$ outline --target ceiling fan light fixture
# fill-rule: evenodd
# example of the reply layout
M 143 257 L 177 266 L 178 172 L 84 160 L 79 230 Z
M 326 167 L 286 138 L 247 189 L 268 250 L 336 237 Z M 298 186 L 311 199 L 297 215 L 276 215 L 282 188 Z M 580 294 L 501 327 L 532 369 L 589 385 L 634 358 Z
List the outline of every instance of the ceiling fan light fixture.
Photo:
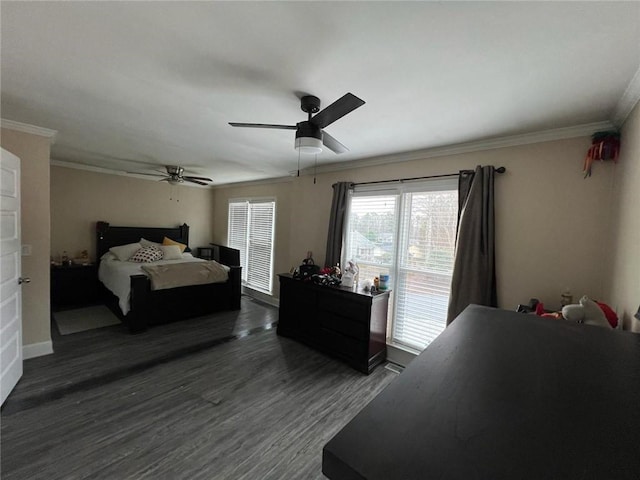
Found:
M 171 178 L 167 180 L 170 185 L 179 185 L 185 181 L 181 178 Z
M 322 140 L 314 137 L 297 137 L 295 140 L 295 149 L 305 154 L 318 154 L 322 152 Z

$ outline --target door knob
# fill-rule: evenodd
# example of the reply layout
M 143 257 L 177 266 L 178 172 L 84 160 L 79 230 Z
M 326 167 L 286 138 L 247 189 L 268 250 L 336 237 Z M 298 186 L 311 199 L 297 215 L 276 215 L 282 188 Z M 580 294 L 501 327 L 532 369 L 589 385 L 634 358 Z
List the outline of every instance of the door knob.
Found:
M 18 280 L 18 284 L 29 283 L 31 282 L 31 279 L 28 277 L 20 277 Z

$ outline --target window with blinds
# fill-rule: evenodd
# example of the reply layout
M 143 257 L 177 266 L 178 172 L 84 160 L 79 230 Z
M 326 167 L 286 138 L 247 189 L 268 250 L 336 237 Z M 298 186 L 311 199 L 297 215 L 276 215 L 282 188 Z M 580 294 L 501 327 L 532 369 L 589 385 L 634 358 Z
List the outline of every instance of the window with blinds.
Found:
M 275 216 L 275 201 L 242 200 L 242 201 L 229 201 L 228 228 L 228 246 L 240 250 L 240 263 L 242 267 L 242 279 L 244 285 L 265 293 L 272 294 L 274 222 Z
M 359 279 L 371 279 L 382 274 L 390 274 L 394 263 L 397 228 L 397 213 L 399 196 L 395 194 L 381 195 L 365 195 L 353 196 L 350 202 L 346 244 L 346 256 L 343 262 L 354 259 L 359 267 Z
M 396 275 L 395 317 L 393 325 L 393 340 L 422 350 L 445 329 L 447 310 L 452 275 L 455 246 L 458 200 L 457 190 L 453 191 L 437 191 L 403 194 L 403 213 L 400 224 L 400 245 Z
M 446 318 L 454 256 L 458 204 L 457 181 L 437 180 L 386 190 L 354 192 L 349 205 L 348 224 L 345 245 L 345 260 L 355 259 L 360 267 L 360 281 L 384 274 L 390 274 L 393 304 L 390 314 L 390 342 L 422 350 L 442 332 L 446 325 Z
M 228 246 L 240 250 L 240 266 L 246 267 L 246 258 L 248 239 L 247 235 L 248 229 L 248 220 L 249 202 L 238 202 L 236 203 L 229 203 L 228 224 Z M 245 280 L 246 268 L 242 268 L 242 279 Z

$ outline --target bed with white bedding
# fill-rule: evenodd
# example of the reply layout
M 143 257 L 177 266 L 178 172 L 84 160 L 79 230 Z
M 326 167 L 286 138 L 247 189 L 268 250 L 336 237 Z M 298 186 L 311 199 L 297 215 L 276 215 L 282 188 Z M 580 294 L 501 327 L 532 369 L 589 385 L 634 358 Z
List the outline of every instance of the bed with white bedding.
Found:
M 127 323 L 133 333 L 144 330 L 150 325 L 199 316 L 222 310 L 236 310 L 240 308 L 241 270 L 239 264 L 239 251 L 215 244 L 216 261 L 209 261 L 193 257 L 188 248 L 179 254 L 175 246 L 163 247 L 162 242 L 167 239 L 179 245 L 188 246 L 188 228 L 186 224 L 176 228 L 114 227 L 105 222 L 96 222 L 97 252 L 99 263 L 98 275 L 107 292 L 110 308 Z M 136 251 L 135 245 L 142 240 L 165 249 L 166 258 L 158 260 L 129 261 L 130 253 Z M 174 275 L 165 281 L 161 281 L 160 273 Z
M 130 310 L 131 282 L 130 277 L 134 275 L 146 274 L 145 269 L 146 264 L 126 261 L 120 261 L 113 257 L 108 257 L 100 262 L 98 273 L 99 279 L 119 300 L 118 305 L 125 316 Z M 191 253 L 183 253 L 181 259 L 164 260 L 159 260 L 152 263 L 153 266 L 168 265 L 173 265 L 187 263 L 193 263 L 208 264 L 206 260 L 194 257 Z M 221 266 L 227 272 L 231 269 L 227 266 Z

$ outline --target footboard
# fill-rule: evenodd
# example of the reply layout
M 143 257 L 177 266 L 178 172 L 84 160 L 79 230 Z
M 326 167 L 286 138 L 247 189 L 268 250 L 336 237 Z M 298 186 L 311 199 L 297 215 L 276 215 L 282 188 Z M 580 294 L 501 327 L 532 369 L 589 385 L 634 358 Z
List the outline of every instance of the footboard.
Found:
M 200 316 L 219 311 L 240 309 L 241 283 L 241 267 L 232 265 L 227 282 L 188 286 L 156 291 L 152 290 L 149 278 L 145 275 L 131 275 L 131 287 L 130 310 L 125 319 L 132 333 L 142 332 L 150 325 L 158 324 Z

